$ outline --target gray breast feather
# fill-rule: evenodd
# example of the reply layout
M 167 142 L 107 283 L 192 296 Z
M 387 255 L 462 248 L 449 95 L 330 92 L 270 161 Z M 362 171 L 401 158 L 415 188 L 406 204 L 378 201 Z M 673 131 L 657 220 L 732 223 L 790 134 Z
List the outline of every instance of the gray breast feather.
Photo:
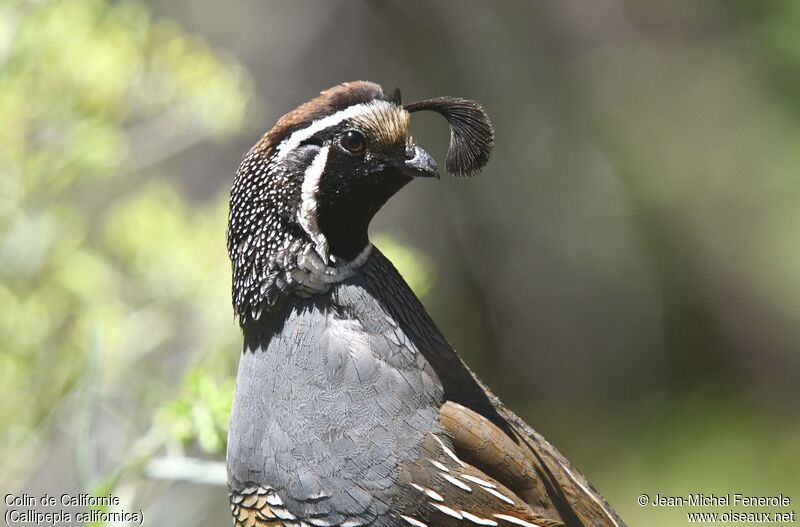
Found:
M 417 459 L 422 438 L 438 426 L 437 411 L 444 397 L 435 375 L 411 342 L 390 323 L 391 318 L 378 303 L 371 304 L 360 301 L 346 310 L 323 308 L 334 302 L 312 299 L 295 303 L 279 329 L 255 349 L 245 349 L 240 361 L 231 425 L 228 456 L 229 478 L 232 489 L 252 482 L 274 488 L 297 518 L 322 518 L 333 526 L 360 518 L 365 523 L 385 513 L 391 504 L 403 460 Z M 348 296 L 344 285 L 339 287 L 337 302 Z

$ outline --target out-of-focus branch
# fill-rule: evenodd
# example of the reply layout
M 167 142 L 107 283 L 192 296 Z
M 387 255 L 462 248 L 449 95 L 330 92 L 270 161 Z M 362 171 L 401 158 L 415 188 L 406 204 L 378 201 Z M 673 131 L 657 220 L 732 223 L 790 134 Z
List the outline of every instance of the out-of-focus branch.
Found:
M 226 469 L 225 463 L 180 456 L 166 456 L 152 459 L 146 464 L 144 472 L 147 477 L 154 479 L 158 479 L 187 482 L 197 484 L 225 486 L 227 482 Z

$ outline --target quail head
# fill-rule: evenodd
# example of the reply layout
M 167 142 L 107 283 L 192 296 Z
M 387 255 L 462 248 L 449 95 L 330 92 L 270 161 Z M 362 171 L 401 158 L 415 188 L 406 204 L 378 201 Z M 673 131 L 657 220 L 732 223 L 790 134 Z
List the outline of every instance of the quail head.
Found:
M 282 117 L 243 158 L 231 192 L 227 248 L 232 262 L 233 302 L 244 336 L 234 397 L 227 456 L 230 502 L 235 526 L 310 526 L 321 527 L 396 526 L 416 527 L 463 526 L 543 527 L 562 526 L 623 526 L 622 521 L 588 482 L 557 450 L 506 407 L 478 380 L 460 359 L 393 265 L 368 240 L 368 226 L 373 216 L 390 197 L 415 178 L 439 177 L 437 166 L 429 154 L 415 143 L 409 127 L 413 111 L 435 110 L 450 122 L 451 140 L 444 168 L 455 176 L 470 175 L 485 166 L 494 143 L 493 127 L 479 104 L 465 99 L 444 97 L 403 105 L 397 91 L 387 96 L 375 83 L 359 81 L 334 86 Z

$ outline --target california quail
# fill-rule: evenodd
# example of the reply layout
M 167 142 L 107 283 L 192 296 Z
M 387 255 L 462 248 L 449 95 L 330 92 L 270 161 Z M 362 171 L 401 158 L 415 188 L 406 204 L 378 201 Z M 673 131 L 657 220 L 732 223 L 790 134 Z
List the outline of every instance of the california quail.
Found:
M 495 137 L 488 117 L 477 103 L 460 98 L 437 98 L 403 106 L 397 90 L 388 96 L 374 83 L 359 81 L 337 85 L 282 117 L 243 158 L 231 192 L 227 248 L 232 262 L 233 304 L 245 337 L 235 389 L 227 455 L 230 500 L 235 526 L 411 526 L 623 526 L 622 520 L 560 453 L 505 406 L 475 376 L 459 358 L 393 265 L 369 242 L 367 231 L 372 217 L 389 198 L 415 177 L 438 177 L 437 165 L 410 135 L 410 112 L 432 109 L 450 121 L 451 141 L 445 168 L 454 175 L 468 175 L 485 166 Z

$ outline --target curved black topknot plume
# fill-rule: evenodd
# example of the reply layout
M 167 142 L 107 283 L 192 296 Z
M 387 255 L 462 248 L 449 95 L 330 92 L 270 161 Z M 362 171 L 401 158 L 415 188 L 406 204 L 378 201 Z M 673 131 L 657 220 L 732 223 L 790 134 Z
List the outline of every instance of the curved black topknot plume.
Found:
M 388 101 L 399 106 L 402 105 L 402 98 L 401 93 L 399 87 L 395 87 L 393 91 L 388 95 Z
M 446 118 L 450 126 L 451 135 L 450 142 L 445 162 L 446 171 L 455 177 L 466 177 L 475 174 L 487 163 L 494 144 L 494 129 L 488 116 L 480 105 L 475 101 L 454 97 L 437 97 L 405 105 L 404 108 L 409 112 L 427 110 L 437 112 Z

